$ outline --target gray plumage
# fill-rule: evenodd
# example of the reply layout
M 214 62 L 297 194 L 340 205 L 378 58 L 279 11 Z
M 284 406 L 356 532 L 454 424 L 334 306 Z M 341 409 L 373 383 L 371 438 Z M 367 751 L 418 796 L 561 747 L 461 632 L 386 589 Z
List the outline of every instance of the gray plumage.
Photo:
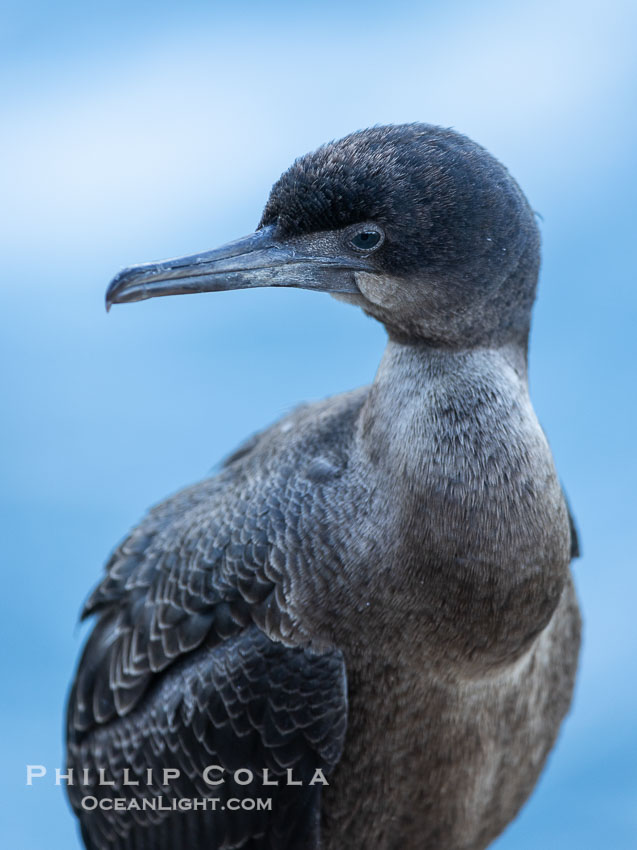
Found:
M 107 304 L 162 295 L 263 285 L 289 285 L 324 290 L 357 305 L 386 325 L 390 339 L 372 386 L 300 408 L 246 443 L 227 462 L 220 473 L 156 506 L 114 553 L 84 612 L 98 618 L 84 651 L 68 705 L 68 764 L 75 769 L 105 767 L 115 786 L 68 787 L 87 847 L 374 850 L 480 850 L 501 832 L 531 792 L 571 701 L 581 625 L 568 566 L 578 544 L 548 445 L 528 397 L 526 348 L 539 262 L 539 238 L 533 214 L 519 188 L 503 167 L 478 145 L 450 130 L 418 124 L 363 130 L 301 158 L 275 184 L 256 234 L 213 252 L 125 270 L 111 283 Z M 273 796 L 271 812 L 86 812 L 80 804 L 83 794 L 141 799 L 162 793 L 157 787 L 123 785 L 123 768 L 133 777 L 167 766 L 181 770 L 173 796 Z M 208 764 L 270 772 L 280 786 L 206 785 L 200 775 Z M 309 783 L 318 768 L 330 785 Z M 289 767 L 302 786 L 284 784 Z

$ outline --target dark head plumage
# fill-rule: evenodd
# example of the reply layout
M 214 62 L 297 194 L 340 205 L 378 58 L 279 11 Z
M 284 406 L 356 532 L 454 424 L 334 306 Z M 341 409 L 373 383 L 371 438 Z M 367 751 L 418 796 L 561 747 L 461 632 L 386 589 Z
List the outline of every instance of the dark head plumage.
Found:
M 274 185 L 258 227 L 273 225 L 287 238 L 346 228 L 357 223 L 374 222 L 382 226 L 386 239 L 372 260 L 378 272 L 416 281 L 436 289 L 436 299 L 442 299 L 449 310 L 457 310 L 493 296 L 504 313 L 502 320 L 517 335 L 524 335 L 535 290 L 539 260 L 539 234 L 533 214 L 521 190 L 505 168 L 481 146 L 453 130 L 426 124 L 380 126 L 354 133 L 298 158 Z M 398 333 L 422 335 L 404 315 L 402 332 L 383 310 L 366 309 Z M 437 342 L 444 343 L 445 331 L 439 328 L 434 334 Z M 483 303 L 480 311 L 485 324 L 499 324 L 486 316 Z M 480 330 L 465 328 L 466 342 Z M 499 327 L 493 332 L 506 336 L 506 328 Z M 408 299 L 413 306 L 414 292 Z

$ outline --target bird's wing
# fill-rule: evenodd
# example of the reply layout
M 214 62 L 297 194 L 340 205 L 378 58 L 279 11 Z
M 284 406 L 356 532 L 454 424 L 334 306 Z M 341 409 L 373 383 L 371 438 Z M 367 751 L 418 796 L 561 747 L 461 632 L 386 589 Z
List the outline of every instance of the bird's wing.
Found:
M 215 477 L 181 493 L 154 509 L 114 553 L 107 566 L 106 576 L 87 602 L 84 614 L 99 616 L 85 647 L 68 706 L 68 763 L 77 773 L 89 767 L 90 783 L 68 788 L 88 847 L 219 848 L 312 848 L 318 836 L 320 784 L 307 784 L 319 767 L 328 778 L 343 747 L 347 708 L 344 661 L 337 650 L 320 654 L 297 644 L 285 605 L 286 559 L 294 555 L 294 514 L 302 513 L 306 483 L 299 483 L 293 467 L 273 451 L 270 466 L 252 462 L 249 451 Z M 272 811 L 232 812 L 220 809 L 185 815 L 181 812 L 86 810 L 81 799 L 86 796 L 143 800 L 155 797 L 162 790 L 146 788 L 146 770 L 174 766 L 182 775 L 167 791 L 184 798 L 197 797 L 239 798 L 247 792 L 238 785 L 208 786 L 198 777 L 208 764 L 268 773 L 281 784 L 272 788 Z M 96 785 L 95 770 L 101 767 L 117 785 Z M 125 767 L 141 786 L 125 785 L 122 774 Z M 288 767 L 303 786 L 286 786 Z M 182 837 L 192 828 L 192 840 Z
M 84 841 L 89 850 L 152 848 L 158 850 L 237 848 L 244 850 L 310 850 L 318 847 L 321 790 L 341 754 L 346 724 L 346 687 L 343 661 L 338 653 L 315 655 L 307 650 L 289 648 L 270 640 L 254 625 L 215 647 L 202 646 L 171 667 L 133 711 L 72 741 L 68 751 L 78 782 L 84 770 L 89 770 L 90 784 L 69 786 L 71 801 L 80 818 Z M 100 769 L 107 784 L 97 784 Z

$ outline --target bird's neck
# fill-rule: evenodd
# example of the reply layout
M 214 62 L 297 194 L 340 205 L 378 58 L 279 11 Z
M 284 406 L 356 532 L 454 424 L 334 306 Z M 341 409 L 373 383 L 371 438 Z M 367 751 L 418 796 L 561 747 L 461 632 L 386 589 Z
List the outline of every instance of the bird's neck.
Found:
M 477 643 L 489 648 L 494 660 L 518 651 L 545 625 L 559 599 L 569 559 L 569 530 L 567 513 L 548 444 L 531 405 L 528 394 L 525 351 L 515 347 L 450 351 L 389 342 L 359 421 L 358 446 L 375 470 L 394 525 L 400 527 L 399 551 L 394 556 L 404 588 L 423 588 L 422 606 L 434 620 L 444 615 L 445 623 L 435 622 L 437 634 L 467 643 L 468 653 Z
M 389 340 L 360 419 L 360 433 L 369 452 L 392 470 L 397 470 L 416 486 L 418 481 L 428 482 L 440 475 L 446 478 L 453 472 L 460 473 L 467 486 L 474 477 L 484 477 L 481 461 L 499 447 L 524 449 L 530 436 L 548 450 L 529 399 L 525 351 L 517 346 L 452 350 L 405 344 Z

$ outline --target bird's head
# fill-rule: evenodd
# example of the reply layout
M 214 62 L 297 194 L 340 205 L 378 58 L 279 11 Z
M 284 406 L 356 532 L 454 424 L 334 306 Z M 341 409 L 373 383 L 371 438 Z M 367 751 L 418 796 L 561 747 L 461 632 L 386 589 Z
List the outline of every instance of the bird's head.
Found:
M 458 348 L 526 341 L 539 264 L 539 236 L 533 213 L 520 189 L 502 165 L 480 146 L 454 131 L 423 124 L 378 127 L 354 133 L 298 159 L 275 183 L 255 233 L 210 252 L 124 269 L 110 284 L 106 298 L 108 305 L 164 295 L 265 286 L 288 286 L 324 291 L 355 304 L 384 323 L 391 336 L 402 341 Z

